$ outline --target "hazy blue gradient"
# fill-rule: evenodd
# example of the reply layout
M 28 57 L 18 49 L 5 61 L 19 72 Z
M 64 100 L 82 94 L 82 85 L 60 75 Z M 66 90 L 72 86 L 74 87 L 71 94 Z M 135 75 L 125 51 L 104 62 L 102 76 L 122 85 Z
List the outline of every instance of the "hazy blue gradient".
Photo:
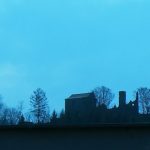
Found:
M 64 107 L 64 99 L 74 93 L 87 92 L 91 91 L 94 87 L 104 85 L 109 87 L 117 94 L 118 90 L 127 90 L 128 94 L 128 100 L 133 98 L 133 91 L 140 86 L 146 86 L 150 87 L 150 28 L 150 0 L 6 0 L 1 0 L 0 3 L 0 92 L 3 96 L 4 102 L 11 105 L 16 105 L 18 101 L 25 101 L 26 107 L 29 102 L 29 98 L 33 90 L 39 87 L 43 88 L 47 93 L 49 100 L 51 109 L 59 110 Z M 115 102 L 117 102 L 118 97 L 116 94 Z

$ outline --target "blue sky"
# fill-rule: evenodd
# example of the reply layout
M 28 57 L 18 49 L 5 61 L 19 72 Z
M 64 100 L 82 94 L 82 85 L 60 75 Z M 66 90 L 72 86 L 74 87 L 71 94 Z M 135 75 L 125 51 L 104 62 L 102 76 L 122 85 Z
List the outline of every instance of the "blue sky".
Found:
M 18 101 L 24 101 L 26 108 L 29 103 L 29 98 L 33 90 L 40 87 L 46 91 L 49 101 L 51 109 L 59 110 L 64 107 L 64 99 L 73 93 L 88 92 L 98 86 L 104 85 L 112 89 L 116 93 L 115 102 L 117 102 L 118 97 L 117 95 L 119 90 L 126 90 L 128 93 L 128 99 L 132 99 L 134 90 L 141 86 L 146 86 L 150 87 L 150 71 L 149 67 L 150 61 L 150 44 L 149 40 L 150 36 L 150 12 L 149 8 L 150 4 L 149 0 L 62 0 L 1 0 L 0 3 L 0 92 L 3 97 L 3 101 L 7 104 L 13 106 L 17 105 Z

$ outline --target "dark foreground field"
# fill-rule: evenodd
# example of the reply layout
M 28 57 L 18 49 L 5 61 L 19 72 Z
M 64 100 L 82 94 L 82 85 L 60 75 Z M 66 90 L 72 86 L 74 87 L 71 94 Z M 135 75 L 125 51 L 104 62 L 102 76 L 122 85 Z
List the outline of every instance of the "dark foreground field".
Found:
M 101 150 L 150 150 L 150 125 L 103 125 L 99 126 L 94 125 L 96 126 L 82 127 L 32 127 L 28 128 L 24 127 L 0 127 L 0 149 L 5 150 L 9 149 L 20 150 L 27 150 L 31 149 L 38 150 L 80 150 L 78 149 L 87 150 L 94 150 L 92 149 Z

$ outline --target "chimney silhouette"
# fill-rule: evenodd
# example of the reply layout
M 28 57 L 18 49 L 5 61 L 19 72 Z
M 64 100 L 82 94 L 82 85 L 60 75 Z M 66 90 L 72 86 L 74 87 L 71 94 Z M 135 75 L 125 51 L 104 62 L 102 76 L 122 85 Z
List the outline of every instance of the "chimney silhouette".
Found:
M 124 107 L 126 104 L 126 91 L 119 91 L 119 107 Z

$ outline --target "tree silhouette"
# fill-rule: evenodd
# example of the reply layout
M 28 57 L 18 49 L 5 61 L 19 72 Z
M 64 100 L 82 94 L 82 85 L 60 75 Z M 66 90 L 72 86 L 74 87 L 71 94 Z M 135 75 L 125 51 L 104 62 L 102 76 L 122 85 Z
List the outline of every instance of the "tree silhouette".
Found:
M 43 123 L 46 115 L 47 114 L 48 106 L 47 98 L 45 92 L 40 88 L 39 88 L 35 91 L 34 91 L 30 98 L 30 103 L 32 108 L 31 112 L 32 112 L 35 118 L 36 123 L 41 124 L 39 123 Z
M 65 123 L 66 118 L 65 117 L 65 113 L 63 109 L 62 110 L 60 113 L 60 123 L 63 123 L 61 124 Z
M 20 115 L 23 115 L 24 103 L 23 101 L 20 101 L 17 107 L 17 108 L 20 113 Z
M 54 110 L 50 119 L 50 123 L 52 124 L 56 124 L 57 120 L 57 114 L 55 110 Z
M 17 125 L 19 121 L 20 117 L 20 112 L 15 108 L 13 108 L 5 107 L 3 110 L 2 120 L 2 124 L 5 125 Z
M 138 88 L 138 91 L 137 89 L 139 96 L 139 102 L 142 108 L 142 113 L 145 114 L 150 114 L 150 89 L 149 89 L 146 87 L 140 87 L 142 88 Z
M 2 96 L 0 94 L 0 124 L 3 125 L 5 121 L 6 124 L 6 119 L 4 119 L 4 114 L 5 106 L 2 100 Z
M 4 105 L 2 101 L 2 96 L 0 94 L 0 109 L 2 109 Z
M 19 123 L 18 124 L 20 125 L 24 124 L 25 120 L 24 116 L 22 114 L 19 120 Z
M 65 117 L 65 113 L 63 109 L 62 110 L 60 113 L 60 118 L 64 118 Z
M 114 95 L 111 90 L 111 89 L 108 88 L 104 86 L 100 86 L 102 87 L 98 87 L 93 90 L 95 91 L 93 91 L 97 100 L 97 105 L 99 106 L 103 104 L 107 106 L 108 107 L 112 101 L 114 97 Z

